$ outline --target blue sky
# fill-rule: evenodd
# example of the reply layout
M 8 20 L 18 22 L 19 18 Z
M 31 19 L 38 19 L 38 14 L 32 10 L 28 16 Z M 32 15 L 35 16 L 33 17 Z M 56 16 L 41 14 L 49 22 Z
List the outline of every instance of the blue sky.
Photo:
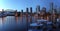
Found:
M 59 8 L 60 4 L 60 0 L 0 0 L 0 9 L 18 9 L 16 10 L 21 11 L 22 8 L 25 12 L 27 7 L 28 8 L 32 7 L 34 12 L 35 11 L 37 11 L 35 9 L 37 5 L 40 5 L 41 9 L 42 7 L 46 7 L 48 11 L 50 3 L 50 2 L 54 2 L 54 5 L 57 5 Z

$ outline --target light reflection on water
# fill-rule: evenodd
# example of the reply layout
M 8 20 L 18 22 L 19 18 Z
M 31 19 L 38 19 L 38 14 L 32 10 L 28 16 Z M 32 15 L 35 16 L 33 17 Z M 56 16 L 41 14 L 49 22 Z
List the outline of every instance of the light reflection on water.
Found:
M 6 17 L 0 18 L 0 25 L 1 29 L 0 30 L 11 30 L 22 29 L 26 28 L 26 17 L 23 17 L 23 20 L 22 17 L 18 17 L 12 16 L 8 16 Z
M 18 17 L 12 16 L 8 16 L 6 17 L 0 18 L 0 31 L 12 31 L 13 29 L 13 31 L 17 30 L 15 31 L 19 30 L 23 30 L 25 31 L 26 30 L 27 26 L 27 24 L 28 24 L 29 27 L 30 21 L 30 17 L 31 19 L 30 15 L 28 18 L 28 23 L 27 23 L 26 18 L 27 19 L 24 15 L 24 17 Z M 32 17 L 32 22 L 35 22 L 36 20 L 36 18 L 34 17 Z M 25 29 L 25 30 L 24 30 L 24 29 Z
M 2 27 L 2 18 L 0 18 L 0 31 Z
M 27 25 L 26 27 L 27 23 L 25 15 L 24 17 L 18 17 L 12 16 L 8 16 L 6 17 L 0 18 L 0 28 L 1 26 L 0 30 L 5 30 L 3 31 L 8 30 L 15 30 L 26 29 Z M 28 22 L 31 20 L 29 18 L 31 17 L 28 17 Z M 33 19 L 32 22 L 34 21 Z M 22 18 L 23 18 L 23 19 L 22 20 Z
M 0 18 L 0 25 L 2 25 L 2 18 Z

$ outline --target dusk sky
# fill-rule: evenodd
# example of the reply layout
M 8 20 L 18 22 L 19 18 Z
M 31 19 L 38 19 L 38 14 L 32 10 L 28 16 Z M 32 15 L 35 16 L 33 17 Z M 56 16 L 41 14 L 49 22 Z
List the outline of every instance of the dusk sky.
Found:
M 25 12 L 27 7 L 29 8 L 32 7 L 34 12 L 35 10 L 36 12 L 36 6 L 39 5 L 40 5 L 41 8 L 44 7 L 48 8 L 46 9 L 48 10 L 50 6 L 50 2 L 53 2 L 55 6 L 56 4 L 58 8 L 59 6 L 60 8 L 60 0 L 0 0 L 0 9 L 18 9 L 16 10 L 21 11 L 22 8 Z

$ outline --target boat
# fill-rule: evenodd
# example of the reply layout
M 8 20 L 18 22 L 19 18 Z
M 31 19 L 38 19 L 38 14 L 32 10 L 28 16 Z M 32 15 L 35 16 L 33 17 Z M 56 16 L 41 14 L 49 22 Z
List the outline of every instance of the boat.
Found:
M 0 13 L 0 17 L 6 17 L 8 15 L 5 13 Z
M 42 19 L 38 19 L 37 22 L 47 22 L 47 20 Z

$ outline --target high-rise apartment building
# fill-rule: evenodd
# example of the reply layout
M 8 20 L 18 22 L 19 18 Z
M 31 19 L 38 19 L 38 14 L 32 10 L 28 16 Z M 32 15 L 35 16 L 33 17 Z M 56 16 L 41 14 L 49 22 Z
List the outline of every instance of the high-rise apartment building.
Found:
M 29 9 L 27 8 L 26 8 L 26 9 L 27 14 Z
M 41 6 L 37 5 L 36 12 L 39 13 L 40 11 L 40 7 Z
M 32 13 L 32 7 L 30 7 L 30 13 Z
M 50 11 L 48 12 L 52 13 L 53 9 L 53 2 L 51 2 L 50 5 Z

